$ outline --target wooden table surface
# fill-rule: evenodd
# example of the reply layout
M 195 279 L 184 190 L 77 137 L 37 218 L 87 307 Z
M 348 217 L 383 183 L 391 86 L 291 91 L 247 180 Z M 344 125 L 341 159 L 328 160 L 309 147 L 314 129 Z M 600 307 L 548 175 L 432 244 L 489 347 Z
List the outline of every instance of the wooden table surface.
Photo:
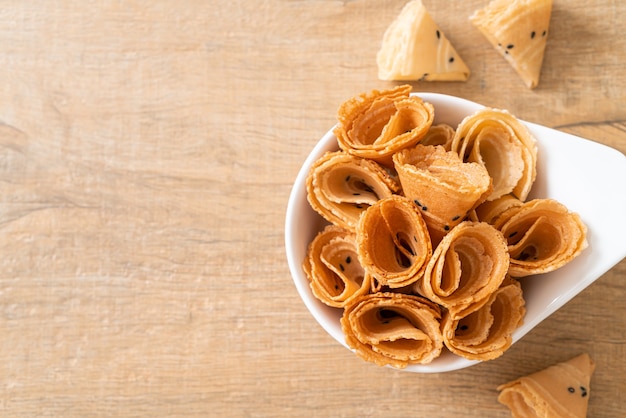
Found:
M 403 6 L 404 0 L 123 1 L 28 1 L 0 1 L 0 369 L 0 416 L 417 417 L 508 417 L 508 410 L 496 402 L 496 385 L 586 351 L 598 365 L 592 380 L 589 417 L 623 417 L 626 410 L 626 309 L 625 292 L 626 262 L 621 262 L 496 360 L 459 371 L 439 374 L 414 374 L 366 364 L 336 342 L 313 320 L 298 296 L 287 267 L 284 244 L 284 217 L 291 186 L 301 163 L 321 136 L 334 124 L 338 104 L 359 93 L 398 85 L 378 80 L 375 57 L 384 31 Z M 521 118 L 600 142 L 626 152 L 626 3 L 619 0 L 555 0 L 540 86 L 530 91 L 466 18 L 487 0 L 455 2 L 423 1 L 473 73 L 467 82 L 412 83 L 415 90 L 450 94 L 509 110 Z M 624 179 L 615 179 L 618 194 L 624 192 Z

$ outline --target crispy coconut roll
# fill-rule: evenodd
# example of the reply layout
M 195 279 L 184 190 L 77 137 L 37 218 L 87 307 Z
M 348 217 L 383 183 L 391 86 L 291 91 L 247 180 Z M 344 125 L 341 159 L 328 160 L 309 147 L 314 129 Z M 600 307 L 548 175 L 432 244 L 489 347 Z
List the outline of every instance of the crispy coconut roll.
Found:
M 471 360 L 491 360 L 500 356 L 512 345 L 512 332 L 522 324 L 525 313 L 525 305 L 520 284 L 516 280 L 507 278 L 497 290 L 491 295 L 486 303 L 479 309 L 461 318 L 453 319 L 451 315 L 446 313 L 442 322 L 442 331 L 445 345 L 451 352 Z
M 403 150 L 393 156 L 394 165 L 398 174 L 404 195 L 413 201 L 418 206 L 427 225 L 435 246 L 448 231 L 463 220 L 469 211 L 473 209 L 487 197 L 491 189 L 491 180 L 487 171 L 484 167 L 476 163 L 464 163 L 455 152 L 446 152 L 442 146 L 424 146 L 420 144 L 412 148 Z
M 506 194 L 511 193 L 524 202 L 527 197 L 536 178 L 536 169 L 537 151 L 536 140 L 525 126 L 515 117 L 505 110 L 485 108 L 463 119 L 456 129 L 455 136 L 452 142 L 451 150 L 459 154 L 464 161 L 477 162 L 485 167 L 493 180 L 493 190 L 486 200 L 494 200 Z
M 350 230 L 354 231 L 360 215 L 370 206 L 380 199 L 388 197 L 400 189 L 399 183 L 381 166 L 375 162 L 353 156 L 344 152 L 328 152 L 313 165 L 307 178 L 307 198 L 313 209 L 330 222 Z
M 410 96 L 411 85 L 402 85 L 390 90 L 381 91 L 375 90 L 350 99 L 342 104 L 338 111 L 338 118 L 339 122 L 334 131 L 341 149 L 356 156 L 375 160 L 385 165 L 391 165 L 391 155 L 399 150 L 414 145 L 419 142 L 431 126 L 434 118 L 434 107 L 417 96 Z
M 443 342 L 439 321 L 441 317 L 440 308 L 435 304 L 421 297 L 396 293 L 377 293 L 361 296 L 345 308 L 341 323 L 348 346 L 355 350 L 356 354 L 363 359 L 381 366 L 390 365 L 397 368 L 403 368 L 411 364 L 427 364 L 439 356 L 443 347 Z
M 372 284 L 371 277 L 360 264 L 356 250 L 356 237 L 353 233 L 334 225 L 328 225 L 318 234 L 309 245 L 306 257 L 303 263 L 303 269 L 310 283 L 311 290 L 315 297 L 327 305 L 333 307 L 343 307 L 357 297 L 369 292 Z
M 427 265 L 423 278 L 415 283 L 414 290 L 421 295 L 447 308 L 452 320 L 464 317 L 475 311 L 488 302 L 489 298 L 494 291 L 500 287 L 507 273 L 509 266 L 509 256 L 505 239 L 500 232 L 487 223 L 480 222 L 464 221 L 451 230 L 443 239 L 437 247 Z
M 509 408 L 514 418 L 540 417 L 583 418 L 587 416 L 588 404 L 590 396 L 590 385 L 591 377 L 595 369 L 595 364 L 589 355 L 585 353 L 566 361 L 499 386 L 496 390 L 500 391 L 498 401 Z
M 441 123 L 443 124 L 432 125 L 424 137 L 419 142 L 420 145 L 441 146 L 447 151 L 450 151 L 452 142 L 455 132 L 454 128 L 447 124 Z
M 553 271 L 568 263 L 581 253 L 587 246 L 586 234 L 587 229 L 577 213 L 570 212 L 563 204 L 551 199 L 535 199 L 525 203 L 511 216 L 498 228 L 506 239 L 511 260 L 509 272 L 514 277 L 520 277 Z
M 360 219 L 357 228 L 357 249 L 360 261 L 365 269 L 373 276 L 379 285 L 386 286 L 390 288 L 400 288 L 412 284 L 422 276 L 427 262 L 432 254 L 432 246 L 427 227 L 416 206 L 408 199 L 402 196 L 396 195 L 379 201 L 367 209 Z
M 489 223 L 497 228 L 512 216 L 524 203 L 514 196 L 509 194 L 494 200 L 485 202 L 478 206 L 475 211 L 478 220 Z

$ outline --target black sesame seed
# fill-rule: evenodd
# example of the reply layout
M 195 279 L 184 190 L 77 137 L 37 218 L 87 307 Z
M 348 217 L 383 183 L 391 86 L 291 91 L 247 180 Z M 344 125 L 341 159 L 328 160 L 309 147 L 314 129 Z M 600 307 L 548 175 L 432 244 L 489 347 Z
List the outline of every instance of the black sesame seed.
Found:
M 346 182 L 350 181 L 351 176 L 349 174 L 345 179 Z
M 533 38 L 534 40 L 535 35 L 536 35 L 535 31 L 532 31 L 530 36 L 532 40 Z
M 334 286 L 335 290 L 338 290 L 340 288 L 338 287 L 340 286 L 336 285 Z
M 508 50 L 505 50 L 505 54 L 509 55 L 507 54 L 509 54 Z
M 511 49 L 515 47 L 514 46 L 513 44 L 508 44 L 507 47 L 507 49 Z
M 586 397 L 587 395 L 587 389 L 585 387 L 581 386 L 580 385 L 581 393 L 582 391 L 581 396 L 582 397 Z
M 440 39 L 440 31 L 438 30 L 436 30 L 436 33 L 437 39 Z
M 574 393 L 575 391 L 576 390 L 572 387 L 568 387 L 568 391 L 571 393 Z
M 352 194 L 355 196 L 359 196 L 360 194 L 361 193 L 356 193 L 356 192 Z
M 507 236 L 510 238 L 514 237 L 514 236 L 519 232 L 515 231 L 511 233 Z
M 416 243 L 417 241 L 417 240 L 416 236 L 413 236 L 413 239 Z
M 458 328 L 463 331 L 464 331 L 468 329 L 469 328 L 468 325 L 462 325 Z
M 364 207 L 360 204 L 355 204 L 355 207 L 359 209 L 363 208 Z
M 426 206 L 422 206 L 422 210 L 425 211 L 427 211 L 428 210 Z
M 544 30 L 542 33 L 542 37 L 545 36 L 546 36 L 547 32 Z
M 452 220 L 453 221 L 455 221 L 459 219 L 460 217 L 460 215 L 457 215 L 453 217 Z
M 449 60 L 450 63 L 454 62 L 454 57 L 450 57 Z
M 344 264 L 339 264 L 340 269 L 342 272 L 346 270 L 345 269 L 343 265 Z
M 451 230 L 450 229 L 449 225 L 445 225 L 444 228 L 445 231 Z
M 345 260 L 347 264 L 350 264 L 351 262 L 351 257 L 349 256 L 347 256 L 346 260 Z
M 422 206 L 420 202 L 416 199 L 415 198 L 414 202 L 416 205 L 421 207 Z

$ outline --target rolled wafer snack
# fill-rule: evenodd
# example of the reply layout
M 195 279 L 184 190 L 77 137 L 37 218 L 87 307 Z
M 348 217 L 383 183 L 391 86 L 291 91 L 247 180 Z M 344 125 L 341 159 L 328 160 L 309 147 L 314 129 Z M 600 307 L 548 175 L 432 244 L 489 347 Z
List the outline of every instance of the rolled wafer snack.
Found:
M 451 230 L 438 245 L 426 267 L 423 278 L 414 284 L 414 290 L 421 295 L 445 307 L 452 320 L 462 318 L 477 310 L 488 302 L 489 298 L 501 285 L 507 273 L 509 266 L 509 256 L 505 239 L 500 232 L 487 223 L 480 222 L 464 221 Z
M 312 208 L 330 222 L 350 230 L 354 231 L 360 215 L 370 206 L 380 199 L 388 197 L 399 191 L 399 183 L 382 167 L 376 162 L 356 157 L 341 151 L 327 153 L 314 163 L 307 178 L 307 198 Z
M 327 305 L 334 307 L 343 307 L 357 297 L 370 291 L 371 283 L 371 277 L 360 264 L 356 250 L 356 235 L 340 227 L 333 225 L 327 225 L 313 240 L 309 245 L 306 257 L 303 263 L 303 269 L 309 280 L 311 289 L 314 296 Z
M 450 151 L 451 146 L 453 138 L 455 133 L 455 129 L 449 125 L 444 123 L 435 125 L 431 125 L 431 127 L 423 138 L 419 142 L 420 145 L 442 146 L 446 151 Z
M 446 233 L 465 218 L 466 214 L 484 200 L 491 190 L 491 180 L 487 171 L 484 167 L 476 163 L 464 163 L 455 152 L 446 152 L 442 146 L 424 146 L 419 144 L 413 148 L 402 150 L 393 156 L 394 165 L 401 183 L 404 195 L 413 201 L 419 207 L 428 227 L 433 244 L 436 245 Z
M 569 211 L 564 205 L 552 199 L 534 199 L 523 204 L 498 228 L 506 239 L 511 260 L 509 272 L 512 277 L 520 277 L 553 271 L 568 263 L 581 253 L 587 246 L 586 234 L 587 229 L 578 214 Z
M 475 210 L 476 215 L 478 220 L 489 223 L 497 228 L 512 216 L 516 211 L 516 209 L 522 206 L 524 203 L 511 194 L 508 194 L 491 201 L 487 201 L 478 206 Z
M 485 108 L 463 119 L 456 129 L 455 136 L 452 142 L 451 150 L 459 154 L 463 161 L 476 162 L 484 166 L 493 180 L 493 190 L 486 200 L 494 200 L 506 194 L 511 193 L 522 201 L 526 199 L 536 178 L 537 147 L 536 140 L 527 128 L 514 116 L 505 110 Z
M 467 359 L 484 361 L 494 359 L 502 355 L 512 345 L 512 332 L 522 324 L 525 311 L 525 303 L 520 284 L 516 280 L 507 278 L 497 290 L 493 293 L 482 307 L 466 316 L 454 320 L 451 314 L 445 313 L 442 323 L 442 331 L 446 347 L 452 352 Z
M 539 417 L 584 418 L 587 414 L 588 405 L 590 394 L 590 385 L 591 377 L 595 368 L 595 364 L 588 354 L 582 354 L 565 362 L 559 363 L 542 370 L 499 386 L 496 390 L 500 391 L 498 401 L 509 408 L 514 418 Z
M 355 350 L 356 354 L 363 359 L 381 366 L 390 365 L 397 368 L 403 368 L 410 364 L 427 364 L 439 356 L 443 347 L 443 342 L 439 321 L 441 317 L 440 308 L 435 304 L 421 297 L 399 293 L 377 293 L 361 296 L 345 308 L 341 322 L 348 346 Z
M 432 253 L 432 246 L 426 225 L 417 208 L 409 199 L 397 194 L 377 202 L 368 208 L 361 217 L 357 226 L 357 248 L 359 259 L 365 270 L 371 274 L 379 284 L 391 288 L 400 288 L 411 284 L 420 278 Z
M 381 91 L 375 90 L 350 99 L 343 103 L 338 110 L 338 124 L 334 130 L 340 149 L 359 157 L 372 159 L 386 165 L 391 165 L 391 155 L 399 150 L 416 144 L 427 132 L 434 120 L 434 107 L 417 96 L 410 96 L 411 85 L 404 85 L 388 90 Z

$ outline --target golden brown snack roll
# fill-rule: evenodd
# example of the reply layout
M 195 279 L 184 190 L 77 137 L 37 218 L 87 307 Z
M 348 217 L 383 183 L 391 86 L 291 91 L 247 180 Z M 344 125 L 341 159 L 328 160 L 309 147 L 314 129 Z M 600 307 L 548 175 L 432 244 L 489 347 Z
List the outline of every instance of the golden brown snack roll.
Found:
M 436 146 L 442 146 L 446 151 L 450 151 L 453 138 L 454 138 L 455 130 L 452 126 L 444 123 L 442 123 L 435 125 L 431 125 L 431 127 L 426 134 L 420 141 L 419 144 L 423 145 Z
M 410 200 L 402 196 L 396 195 L 379 201 L 367 209 L 360 219 L 357 228 L 357 249 L 360 261 L 366 271 L 370 273 L 380 285 L 396 288 L 404 287 L 413 283 L 421 277 L 426 265 L 432 254 L 432 246 L 426 225 L 417 208 Z
M 536 178 L 537 147 L 536 140 L 527 127 L 508 111 L 500 109 L 484 108 L 464 118 L 458 126 L 450 149 L 457 153 L 464 161 L 479 163 L 486 168 L 493 181 L 493 190 L 486 200 L 494 200 L 506 194 L 512 194 L 523 202 L 527 197 Z
M 419 207 L 428 227 L 434 247 L 445 234 L 464 219 L 467 213 L 483 201 L 491 191 L 491 181 L 488 171 L 478 163 L 464 163 L 456 153 L 447 151 L 441 146 L 426 146 L 419 144 L 414 147 L 400 151 L 393 156 L 394 164 L 405 196 L 412 200 Z
M 515 213 L 506 220 L 499 228 L 508 243 L 508 250 L 511 257 L 509 272 L 513 277 L 520 277 L 553 271 L 567 264 L 581 253 L 588 245 L 586 238 L 587 229 L 585 225 L 577 214 L 569 211 L 564 205 L 552 199 L 534 199 L 515 209 Z
M 380 91 L 375 90 L 350 99 L 343 103 L 338 110 L 338 118 L 339 122 L 334 131 L 341 149 L 355 156 L 372 159 L 382 164 L 392 166 L 391 158 L 392 154 L 402 149 L 417 144 L 430 128 L 434 119 L 434 107 L 417 96 L 410 96 L 411 85 L 403 85 L 392 89 Z
M 497 388 L 499 392 L 498 401 L 509 408 L 514 418 L 537 417 L 584 418 L 587 414 L 590 391 L 590 380 L 596 366 L 588 354 L 582 354 L 567 361 L 553 365 L 545 369 L 502 385 Z
M 506 243 L 501 233 L 487 223 L 464 221 L 451 230 L 443 239 L 434 251 L 433 255 L 427 265 L 422 279 L 415 283 L 414 290 L 419 294 L 445 307 L 452 319 L 462 318 L 477 310 L 488 301 L 492 293 L 499 288 L 506 276 L 509 266 L 509 256 Z
M 523 322 L 523 318 L 525 314 L 525 303 L 520 284 L 516 280 L 507 278 L 482 307 L 466 316 L 455 319 L 451 315 L 446 313 L 442 322 L 442 331 L 446 347 L 452 352 L 467 359 L 484 361 L 494 359 L 502 355 L 512 345 L 512 334 Z
M 496 199 L 495 200 L 487 201 L 481 204 L 474 210 L 478 220 L 489 223 L 497 228 L 512 216 L 516 211 L 516 209 L 522 206 L 523 202 L 511 194 L 507 194 Z
M 307 178 L 307 198 L 312 208 L 328 221 L 344 228 L 354 231 L 359 218 L 366 209 L 380 199 L 388 197 L 399 191 L 399 183 L 385 169 L 375 162 L 353 156 L 344 152 L 328 152 L 314 163 Z
M 389 365 L 398 368 L 403 368 L 411 364 L 427 364 L 440 355 L 443 347 L 443 342 L 439 325 L 441 314 L 437 305 L 421 297 L 399 293 L 377 293 L 361 296 L 345 308 L 341 323 L 348 346 L 355 350 L 356 354 L 363 359 L 381 366 Z
M 334 307 L 343 307 L 357 297 L 370 291 L 371 285 L 371 277 L 360 264 L 356 250 L 356 235 L 340 227 L 333 225 L 329 225 L 315 237 L 309 245 L 303 265 L 303 269 L 309 280 L 311 289 L 315 297 L 327 305 Z

